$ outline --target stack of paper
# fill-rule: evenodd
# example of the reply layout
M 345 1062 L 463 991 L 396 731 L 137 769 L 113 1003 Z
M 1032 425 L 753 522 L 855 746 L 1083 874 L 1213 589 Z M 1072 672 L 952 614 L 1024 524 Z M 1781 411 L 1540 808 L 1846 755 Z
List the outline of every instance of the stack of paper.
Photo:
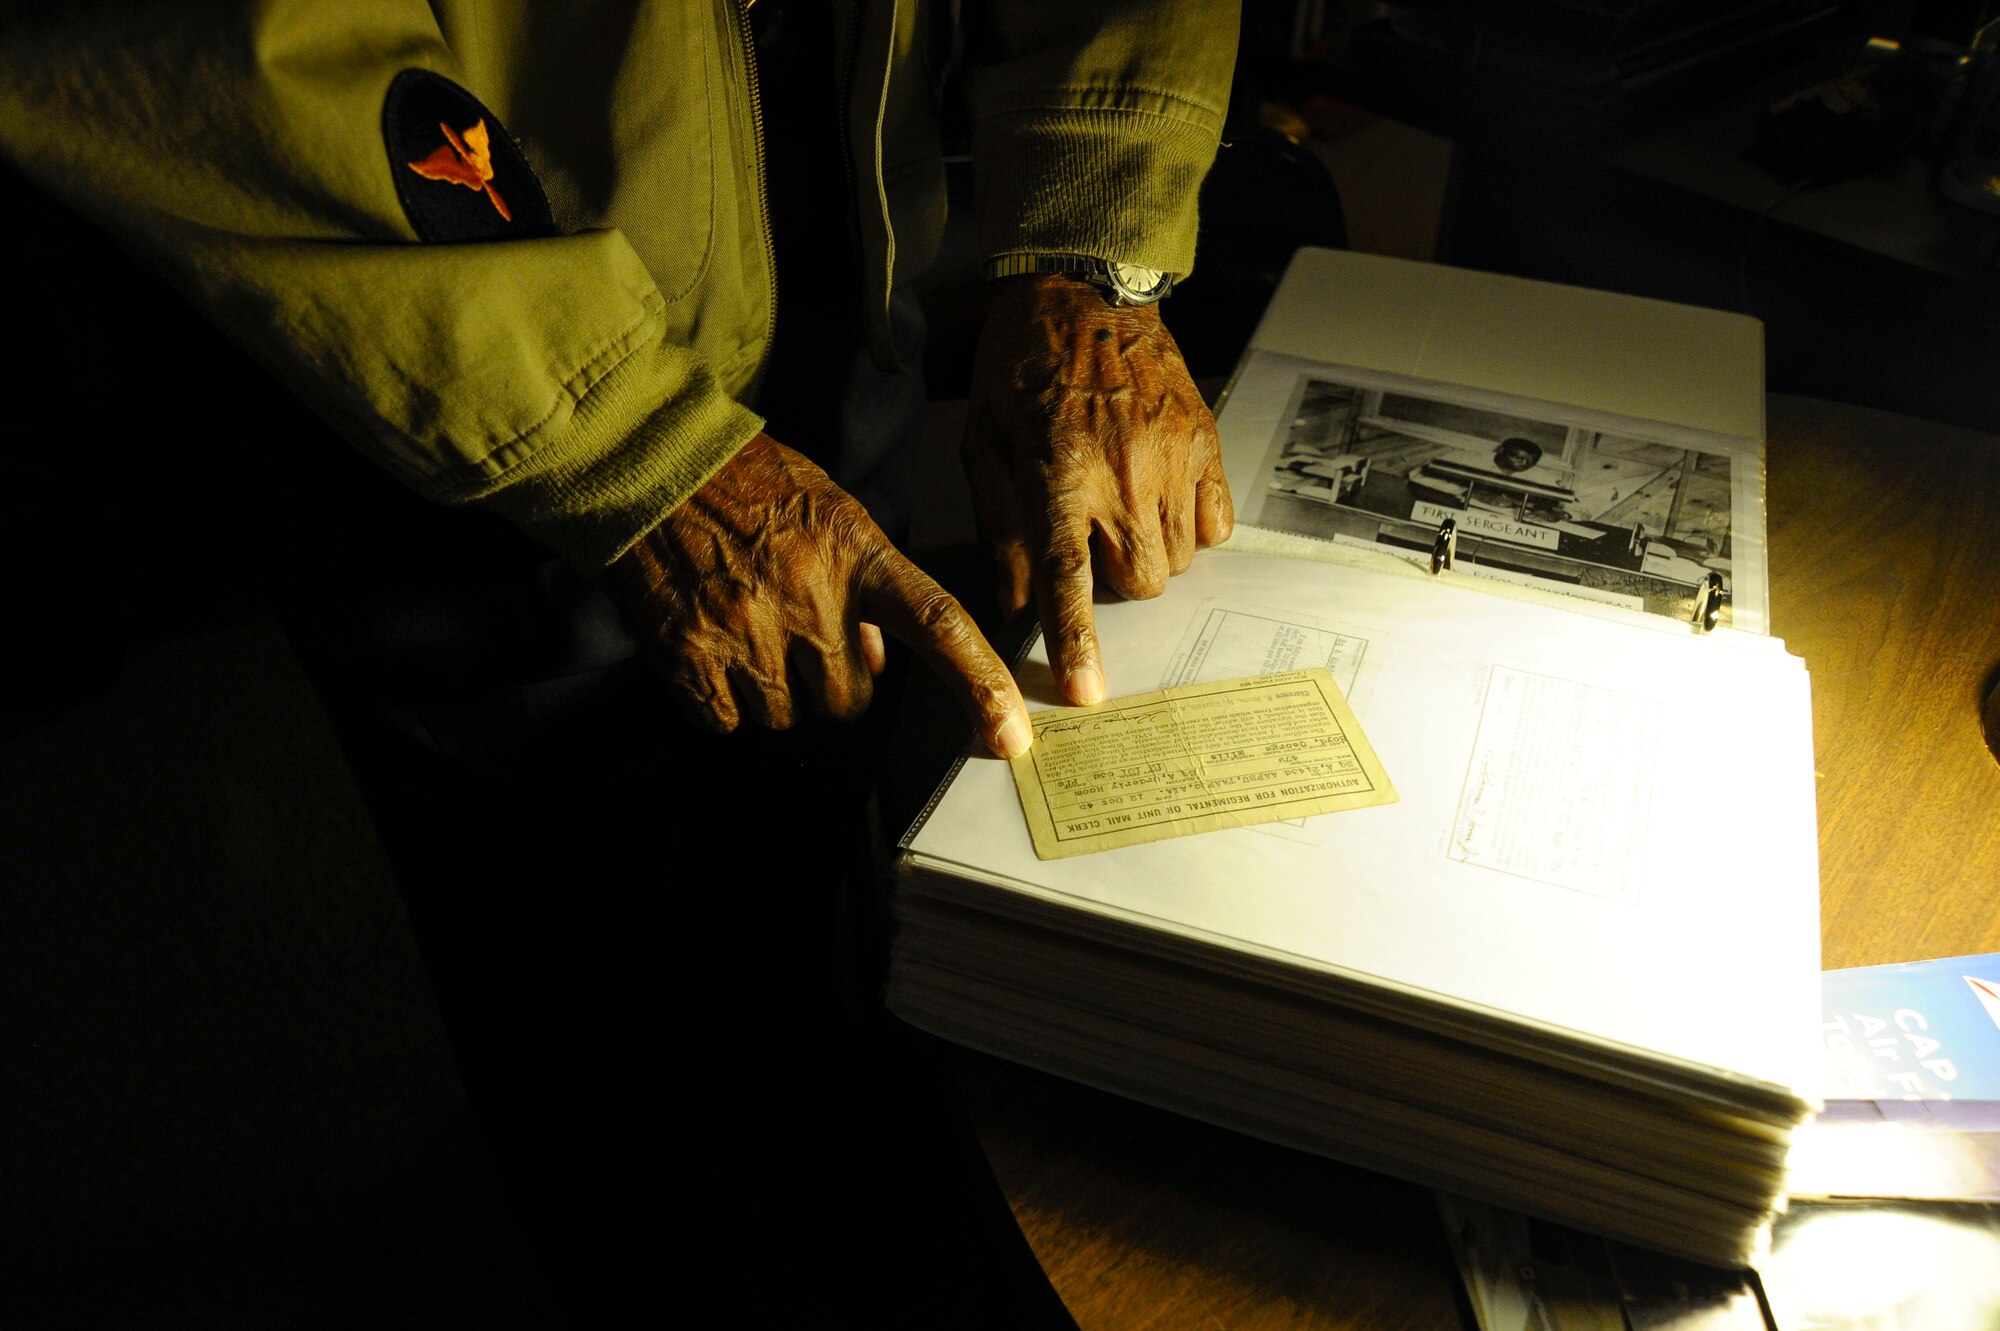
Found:
M 1817 891 L 1809 708 L 1804 669 L 1772 639 L 1625 625 L 1451 585 L 1340 565 L 1218 553 L 1202 559 L 1159 600 L 1100 607 L 1099 628 L 1113 681 L 1179 683 L 1193 661 L 1333 662 L 1400 799 L 1392 804 L 1047 860 L 1037 857 L 1007 763 L 967 759 L 909 843 L 903 867 L 890 1002 L 909 1021 L 980 1048 L 1236 1129 L 1714 1262 L 1744 1259 L 1782 1186 L 1786 1145 L 1816 1071 Z M 1020 671 L 1030 699 L 1054 697 L 1040 653 Z
M 1157 600 L 1099 605 L 1097 627 L 1114 696 L 1323 667 L 1338 685 L 1383 781 L 1338 742 L 1316 748 L 1249 709 L 1239 732 L 1191 727 L 1175 753 L 1067 749 L 1040 768 L 971 756 L 956 768 L 904 845 L 888 1001 L 909 1022 L 998 1055 L 1258 1136 L 1708 1262 L 1742 1263 L 1782 1194 L 1787 1143 L 1816 1086 L 1819 962 L 1815 818 L 1808 678 L 1778 640 L 1731 628 L 1699 634 L 1679 617 L 1454 570 L 1434 575 L 1412 564 L 1391 513 L 1377 542 L 1323 540 L 1310 560 L 1288 557 L 1299 535 L 1247 525 L 1231 549 L 1206 553 Z M 1333 472 L 1453 473 L 1379 432 L 1389 415 L 1426 422 L 1415 437 L 1476 452 L 1483 418 L 1414 406 L 1406 397 L 1342 424 Z M 1394 802 L 1147 840 L 1217 810 L 1244 810 L 1243 791 L 1300 792 L 1332 781 L 1394 788 Z M 1232 402 L 1222 418 L 1235 491 L 1240 454 L 1281 451 L 1303 417 Z M 1688 557 L 1691 462 L 1661 481 L 1654 531 Z M 1059 701 L 1039 644 L 1016 672 L 1034 709 Z M 1618 517 L 1552 513 L 1540 497 L 1514 521 L 1605 529 Z M 1111 848 L 1047 858 L 1051 837 L 1086 838 L 1144 828 Z M 1590 560 L 1593 536 L 1540 547 L 1538 567 Z M 1592 476 L 1555 474 L 1541 488 L 1583 494 Z M 1550 444 L 1574 460 L 1607 430 Z M 1039 801 L 1046 826 L 1040 855 L 1023 808 Z M 1038 755 L 1056 753 L 1048 717 L 1038 712 Z M 1728 484 L 1704 520 L 1729 524 Z M 1717 542 L 1740 566 L 1750 544 Z M 1265 421 L 1247 436 L 1230 417 Z
M 1823 977 L 1825 1110 L 1795 1135 L 1788 1173 L 1790 1200 L 1753 1272 L 1680 1261 L 1440 1191 L 1437 1200 L 1480 1331 L 1526 1331 L 1553 1326 L 1655 1327 L 1658 1331 L 1882 1331 L 1886 1328 L 1989 1328 L 2000 1326 L 2000 955 L 1990 954 L 1828 971 Z

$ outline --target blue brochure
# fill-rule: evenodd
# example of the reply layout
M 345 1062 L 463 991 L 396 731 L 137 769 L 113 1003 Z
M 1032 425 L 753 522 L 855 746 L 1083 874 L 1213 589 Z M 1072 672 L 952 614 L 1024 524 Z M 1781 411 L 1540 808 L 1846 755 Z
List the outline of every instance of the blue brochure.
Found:
M 1825 1076 L 1823 1095 L 1831 1100 L 1918 1101 L 2000 1100 L 2000 954 L 1988 954 L 1829 971 L 1823 977 Z

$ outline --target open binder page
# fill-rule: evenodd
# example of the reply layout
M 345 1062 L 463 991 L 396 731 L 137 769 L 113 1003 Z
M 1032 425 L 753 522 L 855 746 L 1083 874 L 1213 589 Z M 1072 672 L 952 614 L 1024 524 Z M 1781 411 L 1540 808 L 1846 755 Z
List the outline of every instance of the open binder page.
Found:
M 1815 819 L 1807 674 L 1771 641 L 1725 631 L 1703 637 L 1665 621 L 1571 613 L 1443 580 L 1224 550 L 1205 554 L 1157 600 L 1100 604 L 1097 621 L 1113 696 L 1254 671 L 1324 666 L 1339 681 L 1401 798 L 1399 803 L 1113 850 L 1072 860 L 1037 860 L 1006 763 L 973 757 L 960 768 L 908 846 L 916 863 L 1207 945 L 1341 975 L 1710 1071 L 1794 1091 L 1814 1085 L 1819 964 Z M 1032 708 L 1059 701 L 1039 645 L 1018 672 Z
M 1327 543 L 1368 545 L 1426 561 L 1439 523 L 1450 518 L 1458 527 L 1458 567 L 1483 578 L 1541 586 L 1579 598 L 1681 619 L 1710 573 L 1722 580 L 1725 625 L 1761 633 L 1769 623 L 1765 533 L 1761 329 L 1743 316 L 1436 266 L 1309 249 L 1296 260 L 1237 373 L 1217 419 L 1240 523 L 1289 537 L 1302 556 Z

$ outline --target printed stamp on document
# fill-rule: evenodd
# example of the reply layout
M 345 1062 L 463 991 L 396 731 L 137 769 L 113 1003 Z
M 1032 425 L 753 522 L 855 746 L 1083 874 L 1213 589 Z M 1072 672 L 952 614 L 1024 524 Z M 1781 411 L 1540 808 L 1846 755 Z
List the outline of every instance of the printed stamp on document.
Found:
M 1195 684 L 1110 701 L 1093 707 L 1052 709 L 1032 716 L 1036 740 L 1029 752 L 1012 760 L 1012 770 L 1038 857 L 1050 859 L 1202 832 L 1392 803 L 1399 797 L 1329 671 L 1315 669 Z

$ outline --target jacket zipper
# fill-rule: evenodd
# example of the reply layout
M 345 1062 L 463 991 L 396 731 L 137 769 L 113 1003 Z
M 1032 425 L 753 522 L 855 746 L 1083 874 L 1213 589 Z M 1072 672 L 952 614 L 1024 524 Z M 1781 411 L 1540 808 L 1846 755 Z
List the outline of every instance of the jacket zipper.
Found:
M 764 121 L 754 35 L 750 19 L 751 9 L 756 0 L 738 0 L 737 16 L 750 104 L 756 189 L 762 242 L 765 258 L 765 282 L 768 299 L 768 323 L 765 353 L 766 358 L 775 340 L 777 307 L 776 261 L 768 186 Z

